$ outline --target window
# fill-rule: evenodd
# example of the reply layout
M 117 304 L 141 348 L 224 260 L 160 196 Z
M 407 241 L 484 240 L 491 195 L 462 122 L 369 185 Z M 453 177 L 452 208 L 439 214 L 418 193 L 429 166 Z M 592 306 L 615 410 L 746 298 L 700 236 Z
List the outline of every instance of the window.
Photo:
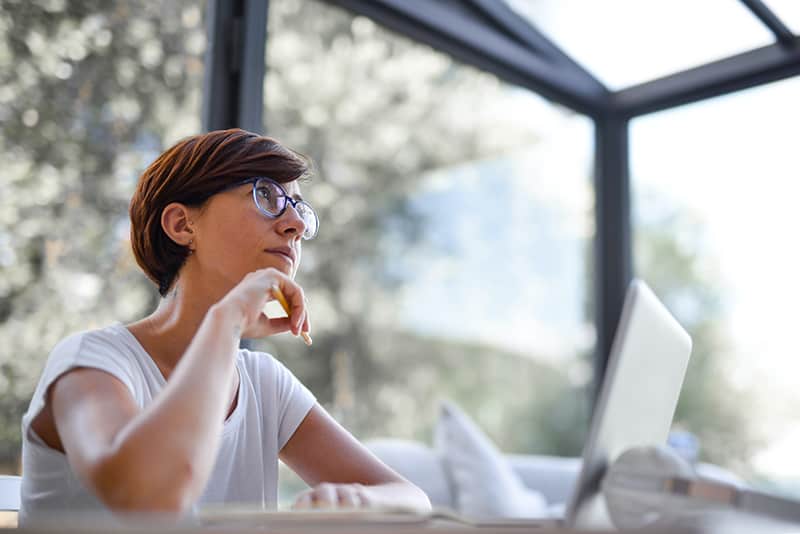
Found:
M 607 0 L 600 2 L 588 2 L 576 0 L 505 0 L 510 5 L 580 64 L 584 66 L 611 90 L 618 90 L 774 43 L 775 37 L 742 3 L 725 0 L 646 2 L 635 0 Z
M 793 133 L 800 116 L 795 103 L 800 81 L 793 79 L 635 120 L 631 129 L 631 141 L 636 273 L 650 280 L 695 339 L 695 347 L 675 422 L 700 436 L 701 457 L 733 468 L 756 483 L 796 493 L 800 464 L 795 455 L 800 437 L 796 395 L 796 308 L 800 293 L 800 250 L 796 245 L 800 217 L 796 208 L 800 190 L 796 177 L 799 164 Z
M 294 340 L 270 339 L 262 346 L 286 362 L 341 422 L 362 439 L 383 435 L 431 441 L 439 397 L 453 398 L 505 451 L 580 454 L 586 427 L 591 361 L 595 338 L 589 303 L 593 220 L 591 121 L 381 28 L 371 21 L 318 2 L 270 2 L 265 91 L 265 131 L 315 159 L 319 173 L 302 191 L 320 213 L 321 235 L 305 247 L 299 280 L 309 294 L 315 343 L 311 353 Z
M 783 23 L 796 35 L 800 34 L 800 3 L 793 0 L 765 0 L 764 2 Z

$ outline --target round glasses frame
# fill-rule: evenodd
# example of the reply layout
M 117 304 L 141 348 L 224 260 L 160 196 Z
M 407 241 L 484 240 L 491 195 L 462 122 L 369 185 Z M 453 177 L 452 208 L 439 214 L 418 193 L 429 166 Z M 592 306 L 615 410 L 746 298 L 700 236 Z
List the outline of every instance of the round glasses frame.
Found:
M 315 238 L 318 234 L 319 228 L 319 219 L 313 207 L 307 201 L 293 199 L 286 191 L 280 183 L 268 177 L 254 177 L 232 184 L 222 190 L 224 191 L 247 184 L 253 183 L 252 196 L 257 209 L 266 216 L 272 219 L 276 219 L 282 216 L 290 204 L 295 210 L 304 222 L 305 228 L 302 238 L 308 240 Z M 285 199 L 283 206 L 279 213 L 275 214 L 268 211 L 261 206 L 258 200 L 257 193 L 259 182 L 266 182 L 276 187 L 281 192 L 281 196 Z M 313 234 L 308 234 L 311 227 L 298 209 L 298 205 L 302 205 L 307 208 L 308 212 L 313 218 Z

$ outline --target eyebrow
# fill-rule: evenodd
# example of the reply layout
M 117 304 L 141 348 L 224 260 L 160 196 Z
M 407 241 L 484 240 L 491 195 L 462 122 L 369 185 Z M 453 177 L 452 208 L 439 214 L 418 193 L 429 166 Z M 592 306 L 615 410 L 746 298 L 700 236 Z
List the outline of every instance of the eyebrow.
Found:
M 291 197 L 293 200 L 298 201 L 304 201 L 304 199 L 300 193 L 292 195 L 287 192 L 285 188 L 281 185 L 281 187 L 287 195 Z M 241 185 L 245 185 L 249 183 L 250 182 L 242 182 Z M 281 184 L 278 181 L 279 185 Z

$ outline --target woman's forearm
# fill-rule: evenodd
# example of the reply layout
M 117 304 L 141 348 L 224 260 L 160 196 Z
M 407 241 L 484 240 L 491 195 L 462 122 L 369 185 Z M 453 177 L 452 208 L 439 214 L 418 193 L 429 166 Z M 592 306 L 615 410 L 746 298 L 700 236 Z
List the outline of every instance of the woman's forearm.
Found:
M 202 492 L 215 462 L 234 372 L 239 339 L 238 320 L 232 313 L 219 306 L 211 306 L 192 341 L 159 396 L 136 417 L 117 435 L 107 458 L 97 473 L 96 483 L 108 505 L 122 509 L 164 509 L 178 511 L 186 509 Z

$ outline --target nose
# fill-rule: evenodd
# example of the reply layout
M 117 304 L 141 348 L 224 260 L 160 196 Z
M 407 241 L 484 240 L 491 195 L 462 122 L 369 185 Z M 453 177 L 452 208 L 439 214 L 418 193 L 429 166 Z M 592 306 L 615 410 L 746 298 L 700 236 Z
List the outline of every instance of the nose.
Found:
M 281 234 L 290 235 L 297 235 L 302 236 L 306 230 L 306 224 L 298 212 L 295 206 L 295 203 L 289 202 L 284 213 L 278 218 L 278 230 Z

